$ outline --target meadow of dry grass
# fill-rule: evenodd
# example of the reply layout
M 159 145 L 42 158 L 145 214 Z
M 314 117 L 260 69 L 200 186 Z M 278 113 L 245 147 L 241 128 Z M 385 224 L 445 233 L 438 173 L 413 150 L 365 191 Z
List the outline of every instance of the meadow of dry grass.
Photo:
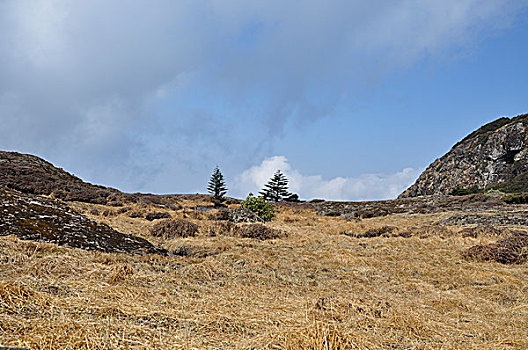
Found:
M 165 239 L 151 236 L 148 230 L 155 222 L 116 213 L 116 208 L 78 203 L 74 207 L 122 232 L 136 234 L 181 255 L 172 257 L 111 254 L 58 247 L 50 244 L 22 241 L 12 236 L 0 237 L 0 345 L 36 349 L 418 349 L 528 349 L 528 264 L 510 265 L 465 260 L 460 253 L 471 246 L 497 241 L 497 235 L 465 237 L 458 233 L 463 227 L 435 225 L 451 213 L 398 215 L 349 222 L 341 217 L 318 217 L 312 209 L 282 207 L 276 220 L 265 225 L 281 231 L 280 238 L 267 240 L 238 237 L 232 233 L 209 235 L 214 224 L 204 212 L 166 209 L 174 217 L 185 217 L 200 226 L 195 237 Z M 343 233 L 359 233 L 384 226 L 394 226 L 397 232 L 410 232 L 404 238 L 394 234 L 387 237 L 356 238 Z

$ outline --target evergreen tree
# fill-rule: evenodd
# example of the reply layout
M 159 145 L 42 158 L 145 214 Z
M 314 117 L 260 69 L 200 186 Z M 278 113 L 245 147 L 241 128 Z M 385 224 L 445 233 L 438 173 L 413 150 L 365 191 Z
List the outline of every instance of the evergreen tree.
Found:
M 213 195 L 214 195 L 215 199 L 222 200 L 224 196 L 227 192 L 227 188 L 224 181 L 224 178 L 217 165 L 209 181 L 208 188 L 208 192 Z
M 266 200 L 270 200 L 276 202 L 277 202 L 291 195 L 288 191 L 288 180 L 284 174 L 279 170 L 278 170 L 265 186 L 263 190 L 259 192 Z

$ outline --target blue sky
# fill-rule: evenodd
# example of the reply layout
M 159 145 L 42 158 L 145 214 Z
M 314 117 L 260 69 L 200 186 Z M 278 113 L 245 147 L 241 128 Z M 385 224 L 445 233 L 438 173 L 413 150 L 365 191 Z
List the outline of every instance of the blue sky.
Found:
M 130 192 L 179 193 L 204 192 L 211 172 L 218 164 L 227 179 L 231 196 L 243 197 L 250 191 L 256 192 L 277 169 L 283 170 L 291 181 L 290 188 L 304 198 L 355 200 L 393 198 L 414 181 L 425 166 L 448 151 L 452 145 L 480 125 L 504 115 L 513 116 L 528 112 L 527 80 L 528 1 L 489 0 L 399 1 L 378 0 L 278 1 L 203 0 L 195 1 L 106 1 L 72 2 L 64 0 L 5 0 L 0 2 L 0 149 L 37 154 L 88 181 L 113 186 Z

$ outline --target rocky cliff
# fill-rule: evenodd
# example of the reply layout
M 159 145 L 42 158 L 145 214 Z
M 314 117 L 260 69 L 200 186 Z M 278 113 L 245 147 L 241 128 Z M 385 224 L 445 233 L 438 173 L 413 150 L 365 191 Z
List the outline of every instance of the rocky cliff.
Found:
M 459 142 L 446 154 L 429 165 L 413 185 L 401 194 L 400 198 L 428 195 L 447 194 L 456 188 L 498 189 L 505 192 L 516 192 L 528 190 L 528 114 L 510 118 L 501 118 L 483 126 L 469 135 Z

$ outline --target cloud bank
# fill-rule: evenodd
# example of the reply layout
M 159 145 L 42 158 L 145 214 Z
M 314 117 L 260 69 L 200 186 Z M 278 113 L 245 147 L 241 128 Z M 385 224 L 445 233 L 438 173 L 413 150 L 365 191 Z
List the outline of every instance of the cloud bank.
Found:
M 307 199 L 321 198 L 328 200 L 374 200 L 395 198 L 415 181 L 424 169 L 418 169 L 406 168 L 399 172 L 392 174 L 366 174 L 356 177 L 339 177 L 327 180 L 320 175 L 307 176 L 292 168 L 285 156 L 275 156 L 266 159 L 259 165 L 250 167 L 240 174 L 231 185 L 233 195 L 244 198 L 250 192 L 256 195 L 264 186 L 277 170 L 281 170 L 289 180 L 289 191 L 299 194 L 300 198 Z
M 441 57 L 464 52 L 481 36 L 492 34 L 513 22 L 517 10 L 526 6 L 526 1 L 490 0 L 401 1 L 381 0 L 276 1 L 206 0 L 189 1 L 157 0 L 74 1 L 62 0 L 2 0 L 0 6 L 0 147 L 40 154 L 86 176 L 90 180 L 120 187 L 127 190 L 168 191 L 187 191 L 197 188 L 197 178 L 204 176 L 219 159 L 229 168 L 240 170 L 249 165 L 255 157 L 265 157 L 275 137 L 281 137 L 288 123 L 306 123 L 331 114 L 341 104 L 352 104 L 390 72 L 406 68 L 427 56 Z

